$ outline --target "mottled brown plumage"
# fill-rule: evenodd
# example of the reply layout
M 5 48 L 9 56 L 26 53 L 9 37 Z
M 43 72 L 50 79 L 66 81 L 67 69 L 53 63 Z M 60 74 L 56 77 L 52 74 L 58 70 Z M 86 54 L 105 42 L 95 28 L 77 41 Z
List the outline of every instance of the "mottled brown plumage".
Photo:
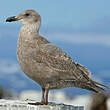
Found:
M 17 55 L 19 64 L 23 72 L 33 80 L 37 82 L 42 88 L 43 93 L 42 94 L 42 100 L 40 104 L 48 104 L 48 90 L 52 89 L 56 89 L 73 87 L 77 87 L 94 91 L 99 93 L 103 90 L 105 86 L 96 82 L 92 80 L 91 80 L 90 76 L 91 76 L 89 71 L 83 66 L 75 62 L 63 51 L 58 47 L 54 45 L 44 38 L 38 34 L 41 22 L 41 18 L 39 14 L 33 10 L 25 10 L 27 11 L 23 11 L 22 13 L 15 17 L 8 18 L 7 21 L 11 22 L 12 21 L 18 21 L 22 22 L 23 25 L 20 32 L 19 37 L 17 51 Z

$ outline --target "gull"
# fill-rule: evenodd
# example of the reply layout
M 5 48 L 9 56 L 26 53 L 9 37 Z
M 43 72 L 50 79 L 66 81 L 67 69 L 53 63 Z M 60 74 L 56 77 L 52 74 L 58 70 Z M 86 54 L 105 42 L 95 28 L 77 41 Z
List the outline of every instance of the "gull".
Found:
M 89 90 L 98 93 L 102 93 L 102 90 L 103 92 L 105 88 L 109 88 L 108 87 L 95 81 L 91 79 L 91 74 L 87 68 L 73 61 L 71 57 L 66 54 L 62 49 L 54 45 L 46 39 L 39 34 L 39 30 L 41 25 L 41 17 L 38 12 L 37 12 L 34 10 L 25 10 L 16 16 L 10 17 L 6 19 L 6 22 L 18 21 L 22 23 L 23 25 L 21 28 L 19 35 L 17 49 L 17 56 L 18 62 L 23 72 L 30 78 L 36 82 L 41 86 L 42 90 L 42 97 L 41 102 L 37 102 L 33 104 L 43 104 L 47 105 L 48 103 L 48 96 L 49 90 L 55 89 L 68 88 L 76 87 Z

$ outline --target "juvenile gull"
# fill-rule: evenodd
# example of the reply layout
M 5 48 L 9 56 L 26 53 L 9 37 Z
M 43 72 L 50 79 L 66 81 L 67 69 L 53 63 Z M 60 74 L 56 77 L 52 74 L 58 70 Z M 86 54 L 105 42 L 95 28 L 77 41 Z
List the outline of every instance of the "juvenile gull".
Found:
M 39 35 L 39 30 L 41 23 L 41 18 L 39 14 L 36 11 L 32 10 L 28 10 L 24 11 L 17 16 L 10 17 L 5 21 L 9 22 L 16 21 L 20 21 L 23 25 L 20 31 L 18 42 L 17 51 L 17 56 L 19 64 L 23 72 L 29 77 L 33 80 L 37 82 L 42 88 L 42 98 L 41 102 L 36 102 L 36 104 L 48 104 L 48 94 L 49 90 L 54 89 L 67 88 L 72 87 L 76 87 L 85 89 L 93 91 L 98 93 L 102 93 L 102 91 L 108 86 L 104 86 L 104 85 L 92 80 L 90 77 L 91 76 L 89 71 L 83 66 L 75 62 L 63 51 L 58 47 L 49 42 L 48 40 L 43 37 Z

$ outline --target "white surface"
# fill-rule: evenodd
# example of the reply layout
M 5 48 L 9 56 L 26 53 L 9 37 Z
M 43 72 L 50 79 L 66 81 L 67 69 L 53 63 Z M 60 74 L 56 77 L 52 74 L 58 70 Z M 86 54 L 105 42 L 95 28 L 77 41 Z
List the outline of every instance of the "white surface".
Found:
M 75 96 L 73 99 L 71 96 L 71 98 L 67 96 L 64 92 L 56 92 L 58 91 L 52 92 L 50 90 L 49 97 L 49 102 L 62 103 L 70 105 L 79 106 L 84 106 L 85 110 L 90 110 L 88 109 L 92 100 L 90 96 L 86 95 Z M 20 100 L 27 100 L 25 99 L 40 101 L 41 97 L 41 91 L 28 90 L 26 91 L 21 92 L 20 97 L 19 95 Z
M 44 105 L 40 105 L 36 106 L 32 105 L 29 105 L 27 101 L 12 100 L 6 100 L 2 99 L 1 101 L 0 99 L 0 110 L 84 110 L 82 109 L 78 109 L 78 107 L 76 107 L 68 105 L 58 104 Z M 31 102 L 33 102 L 32 100 Z
M 90 110 L 90 106 L 92 101 L 92 99 L 91 95 L 82 95 L 76 96 L 72 98 L 71 96 L 71 98 L 67 96 L 66 95 L 64 92 L 60 92 L 54 91 L 56 92 L 50 92 L 49 95 L 49 101 L 52 102 L 63 103 L 69 105 L 80 106 L 84 106 L 84 110 Z M 39 91 L 29 90 L 31 91 L 27 90 L 29 91 L 25 91 L 21 92 L 19 99 L 20 98 L 22 100 L 27 100 L 25 99 L 40 101 L 41 97 L 41 92 Z M 110 110 L 110 100 L 109 98 L 107 102 L 108 110 Z

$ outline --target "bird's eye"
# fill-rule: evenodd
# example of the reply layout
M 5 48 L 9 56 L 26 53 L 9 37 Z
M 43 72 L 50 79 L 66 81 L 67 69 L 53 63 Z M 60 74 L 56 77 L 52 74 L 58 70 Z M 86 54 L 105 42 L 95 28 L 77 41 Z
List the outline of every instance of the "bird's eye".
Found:
M 31 14 L 27 13 L 26 12 L 25 16 L 29 16 Z

